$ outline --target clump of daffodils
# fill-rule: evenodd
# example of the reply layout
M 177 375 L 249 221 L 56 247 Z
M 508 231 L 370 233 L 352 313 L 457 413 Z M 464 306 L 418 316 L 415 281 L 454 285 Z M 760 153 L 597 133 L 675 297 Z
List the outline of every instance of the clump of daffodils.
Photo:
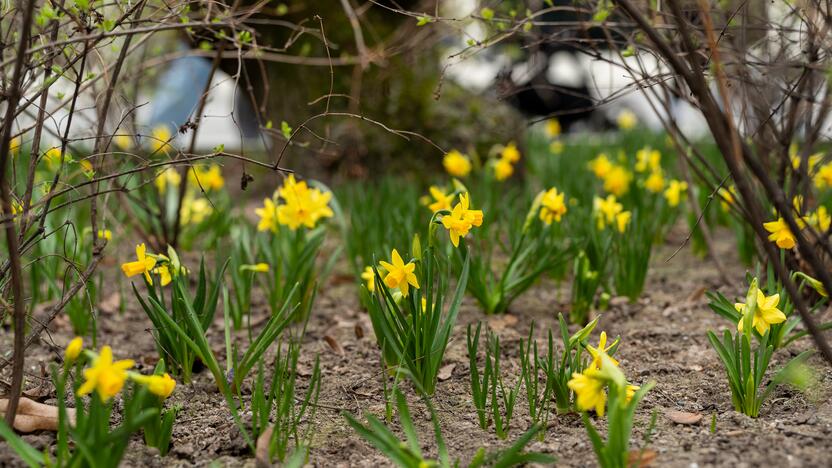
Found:
M 600 336 L 598 348 L 588 345 L 586 347 L 593 359 L 588 366 L 580 373 L 574 372 L 567 385 L 576 395 L 576 405 L 580 411 L 593 411 L 600 417 L 604 417 L 607 400 L 607 389 L 612 387 L 613 391 L 620 387 L 624 392 L 625 399 L 622 403 L 629 403 L 635 393 L 641 388 L 635 385 L 631 385 L 627 383 L 623 373 L 619 368 L 619 362 L 607 353 L 617 345 L 617 341 L 606 347 L 607 337 L 604 331 Z
M 589 162 L 589 168 L 597 178 L 602 180 L 604 190 L 609 193 L 618 197 L 622 196 L 629 191 L 630 184 L 633 179 L 633 174 L 625 166 L 612 162 L 606 154 L 602 153 Z
M 600 466 L 609 467 L 629 466 L 630 452 L 630 439 L 632 434 L 633 418 L 636 409 L 646 393 L 656 384 L 651 381 L 641 387 L 629 384 L 617 363 L 605 350 L 611 348 L 605 346 L 606 337 L 603 332 L 598 348 L 587 345 L 587 349 L 593 357 L 593 361 L 582 372 L 573 374 L 567 385 L 575 394 L 575 404 L 582 413 L 581 417 Z M 601 437 L 588 416 L 586 411 L 594 411 L 599 418 L 606 415 L 608 428 L 605 440 Z
M 205 191 L 220 190 L 224 187 L 225 182 L 221 172 L 220 166 L 215 164 L 201 164 L 195 166 L 189 170 L 188 174 L 189 184 L 193 187 L 199 187 L 200 189 Z
M 146 245 L 143 243 L 136 246 L 136 260 L 124 263 L 120 267 L 127 278 L 139 275 L 143 275 L 149 285 L 154 285 L 151 273 L 159 276 L 161 286 L 166 286 L 172 281 L 172 276 L 187 273 L 187 269 L 180 264 L 178 255 L 172 247 L 168 247 L 168 255 L 147 253 Z
M 561 192 L 558 192 L 557 188 L 553 187 L 543 193 L 540 199 L 540 206 L 539 217 L 546 225 L 550 225 L 554 222 L 560 222 L 563 216 L 567 211 L 567 207 L 565 201 L 565 194 Z
M 670 207 L 674 207 L 678 206 L 681 200 L 682 195 L 688 190 L 688 185 L 685 181 L 671 180 L 667 188 L 664 192 L 664 196 Z
M 511 177 L 514 172 L 514 165 L 520 161 L 521 157 L 520 152 L 515 143 L 511 142 L 500 150 L 498 158 L 494 159 L 491 164 L 496 180 L 503 181 Z
M 274 198 L 264 200 L 264 206 L 255 210 L 260 219 L 257 227 L 259 232 L 269 230 L 276 233 L 279 225 L 285 226 L 294 231 L 303 226 L 309 229 L 313 229 L 321 219 L 332 217 L 334 213 L 329 205 L 333 193 L 315 188 L 310 188 L 305 181 L 297 181 L 291 173 L 282 186 L 278 189 Z
M 588 165 L 589 168 L 597 178 L 602 179 L 606 177 L 613 168 L 613 164 L 605 153 L 601 153 L 595 158 L 590 161 Z
M 780 300 L 780 294 L 775 294 L 767 297 L 761 289 L 756 288 L 756 304 L 753 315 L 751 318 L 751 326 L 759 332 L 762 336 L 770 329 L 771 325 L 781 323 L 786 321 L 787 317 L 778 307 Z M 735 308 L 741 315 L 736 327 L 739 332 L 743 332 L 743 325 L 747 308 L 747 303 L 735 303 Z
M 84 382 L 78 389 L 76 393 L 81 396 L 95 392 L 104 404 L 121 392 L 127 380 L 131 380 L 146 387 L 150 392 L 161 398 L 168 398 L 175 388 L 176 382 L 166 372 L 162 375 L 145 375 L 129 370 L 135 365 L 134 361 L 129 359 L 114 361 L 111 346 L 103 346 L 98 353 L 83 349 L 83 341 L 79 336 L 70 342 L 65 351 L 65 357 L 68 362 L 73 362 L 80 358 L 83 350 L 89 359 L 89 364 L 83 371 Z
M 611 194 L 605 198 L 595 197 L 593 203 L 597 226 L 600 231 L 610 226 L 614 226 L 620 233 L 624 233 L 626 230 L 631 218 L 631 211 L 625 211 L 622 204 L 618 202 L 616 196 Z
M 605 191 L 619 197 L 625 194 L 628 190 L 633 177 L 631 172 L 626 167 L 619 165 L 614 165 L 603 179 L 603 187 Z
M 725 368 L 735 410 L 752 417 L 758 417 L 761 406 L 779 384 L 789 384 L 804 390 L 812 378 L 812 373 L 805 363 L 813 351 L 805 351 L 792 358 L 779 370 L 769 373 L 768 369 L 773 354 L 801 336 L 801 332 L 793 332 L 799 320 L 793 316 L 793 306 L 788 300 L 781 304 L 782 285 L 769 282 L 761 288 L 757 278 L 752 278 L 744 301 L 732 304 L 721 294 L 709 294 L 711 301 L 709 305 L 715 312 L 735 322 L 737 331 L 723 330 L 721 337 L 709 330 L 706 335 Z M 799 272 L 791 275 L 792 280 L 802 276 L 814 289 L 813 278 Z M 764 287 L 775 294 L 767 296 Z
M 478 227 L 482 225 L 483 219 L 483 211 L 470 209 L 469 197 L 468 193 L 463 193 L 459 195 L 459 201 L 453 208 L 450 213 L 441 215 L 441 224 L 448 230 L 451 241 L 454 247 L 458 247 L 460 238 L 465 237 L 473 227 Z

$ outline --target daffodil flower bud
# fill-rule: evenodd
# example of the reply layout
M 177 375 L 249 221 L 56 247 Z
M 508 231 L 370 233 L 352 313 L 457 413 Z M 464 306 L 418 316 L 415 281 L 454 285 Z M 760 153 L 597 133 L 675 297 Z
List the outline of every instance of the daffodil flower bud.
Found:
M 71 362 L 76 360 L 80 354 L 83 348 L 83 339 L 80 337 L 75 337 L 68 345 L 65 350 L 64 354 L 66 361 Z

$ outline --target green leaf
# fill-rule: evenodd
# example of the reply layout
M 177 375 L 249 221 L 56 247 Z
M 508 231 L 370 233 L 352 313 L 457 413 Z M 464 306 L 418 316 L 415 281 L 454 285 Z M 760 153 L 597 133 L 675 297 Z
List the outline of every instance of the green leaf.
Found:
M 281 132 L 283 136 L 287 140 L 291 138 L 293 131 L 292 127 L 284 120 L 285 121 L 281 121 Z
M 22 439 L 6 424 L 5 420 L 0 419 L 0 436 L 19 457 L 24 463 L 33 468 L 43 466 L 45 461 L 49 460 L 47 455 L 37 450 Z M 52 463 L 46 463 L 48 466 Z

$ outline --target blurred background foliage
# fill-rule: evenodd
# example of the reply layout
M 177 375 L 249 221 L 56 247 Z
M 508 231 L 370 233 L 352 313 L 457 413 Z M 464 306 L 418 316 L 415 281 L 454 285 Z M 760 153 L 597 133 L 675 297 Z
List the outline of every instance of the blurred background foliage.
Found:
M 244 75 L 250 80 L 256 101 L 264 103 L 265 116 L 277 130 L 283 120 L 293 128 L 310 117 L 325 112 L 331 79 L 332 96 L 328 103 L 330 112 L 360 115 L 393 129 L 418 133 L 433 142 L 435 146 L 415 136 L 402 138 L 377 125 L 346 116 L 331 116 L 313 121 L 309 127 L 326 142 L 303 131 L 299 140 L 306 143 L 287 149 L 282 165 L 311 177 L 361 179 L 381 171 L 400 172 L 412 169 L 441 168 L 442 153 L 456 147 L 464 152 L 486 152 L 494 144 L 514 140 L 520 141 L 526 124 L 518 112 L 491 92 L 475 93 L 462 88 L 444 76 L 441 63 L 443 27 L 419 27 L 416 18 L 396 13 L 382 6 L 417 11 L 435 11 L 434 1 L 381 1 L 361 11 L 360 32 L 365 44 L 366 67 L 362 65 L 354 30 L 341 0 L 285 1 L 258 14 L 271 20 L 279 19 L 306 28 L 301 35 L 296 30 L 268 25 L 256 26 L 258 44 L 286 45 L 285 54 L 314 59 L 327 58 L 327 51 L 319 31 L 322 23 L 334 65 L 332 75 L 328 65 L 316 59 L 316 65 L 300 66 L 293 63 L 264 62 L 265 71 L 256 60 L 244 60 Z M 223 61 L 222 68 L 230 74 L 236 73 L 240 63 L 235 57 Z M 277 156 L 286 140 L 277 135 L 271 152 Z M 262 77 L 267 77 L 268 99 L 261 100 L 265 93 Z

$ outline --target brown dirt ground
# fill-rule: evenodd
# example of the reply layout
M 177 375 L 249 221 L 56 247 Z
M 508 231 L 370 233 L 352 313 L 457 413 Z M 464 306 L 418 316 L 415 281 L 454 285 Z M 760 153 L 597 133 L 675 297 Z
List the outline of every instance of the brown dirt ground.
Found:
M 733 411 L 725 374 L 704 333 L 708 329 L 720 330 L 729 325 L 708 309 L 703 291 L 719 287 L 719 279 L 710 263 L 695 257 L 685 248 L 669 262 L 664 262 L 685 235 L 676 229 L 667 243 L 656 250 L 645 294 L 635 305 L 615 299 L 597 327 L 623 339 L 617 355 L 626 374 L 634 383 L 658 382 L 637 412 L 633 446 L 640 447 L 643 432 L 654 409 L 659 419 L 649 447 L 658 454 L 653 466 L 827 466 L 832 439 L 832 404 L 829 400 L 832 372 L 817 357 L 812 360 L 818 370 L 819 385 L 809 396 L 781 387 L 764 405 L 756 421 Z M 379 355 L 367 314 L 359 307 L 353 282 L 336 273 L 319 295 L 305 339 L 300 369 L 310 370 L 316 353 L 320 354 L 323 378 L 319 407 L 314 420 L 314 435 L 310 463 L 317 466 L 387 466 L 386 458 L 355 435 L 340 412 L 384 414 Z M 179 384 L 170 402 L 184 405 L 173 431 L 173 446 L 167 458 L 161 458 L 136 437 L 129 448 L 124 466 L 203 466 L 218 462 L 219 466 L 254 465 L 253 458 L 234 425 L 223 398 L 216 391 L 209 372 L 201 372 L 190 386 Z M 474 302 L 467 297 L 446 354 L 446 363 L 456 364 L 450 378 L 438 384 L 435 402 L 452 459 L 469 460 L 481 445 L 494 450 L 509 443 L 478 427 L 470 397 L 464 327 L 484 318 Z M 557 327 L 556 314 L 567 306 L 569 287 L 545 281 L 513 303 L 510 313 L 519 319 L 515 325 L 500 327 L 500 319 L 494 322 L 504 348 L 504 373 L 513 374 L 518 370 L 517 347 L 534 319 L 539 340 L 548 328 Z M 135 357 L 142 371 L 151 371 L 156 352 L 147 321 L 131 296 L 125 314 L 103 313 L 99 321 L 101 342 L 113 345 L 118 358 Z M 594 455 L 578 415 L 553 417 L 543 442 L 534 442 L 529 448 L 557 456 L 559 466 L 595 466 Z M 72 334 L 67 322 L 59 320 L 27 356 L 27 368 L 34 377 L 57 358 Z M 435 455 L 431 425 L 423 405 L 408 392 L 426 452 Z M 516 438 L 529 426 L 524 393 L 520 395 L 509 440 Z M 733 265 L 729 274 L 740 285 L 744 272 L 735 259 L 731 239 L 719 243 L 719 254 Z M 664 415 L 668 409 L 699 413 L 705 417 L 698 425 L 676 425 Z M 221 312 L 208 336 L 218 356 L 224 356 Z M 812 344 L 805 339 L 792 349 L 775 354 L 771 369 Z M 39 448 L 55 443 L 52 433 L 35 433 L 23 437 Z M 55 403 L 36 377 L 28 381 L 28 390 L 47 394 L 40 400 Z M 10 449 L 0 442 L 0 465 L 16 465 Z M 254 322 L 268 313 L 264 303 L 253 303 Z M 328 335 L 342 346 L 344 355 L 336 354 L 323 338 Z M 11 344 L 11 332 L 5 328 L 0 339 L 4 349 Z M 731 297 L 741 293 L 737 287 L 723 290 Z M 710 433 L 711 416 L 716 415 L 716 433 Z M 364 338 L 356 338 L 356 326 L 364 330 Z M 242 342 L 246 341 L 244 332 L 236 336 Z

